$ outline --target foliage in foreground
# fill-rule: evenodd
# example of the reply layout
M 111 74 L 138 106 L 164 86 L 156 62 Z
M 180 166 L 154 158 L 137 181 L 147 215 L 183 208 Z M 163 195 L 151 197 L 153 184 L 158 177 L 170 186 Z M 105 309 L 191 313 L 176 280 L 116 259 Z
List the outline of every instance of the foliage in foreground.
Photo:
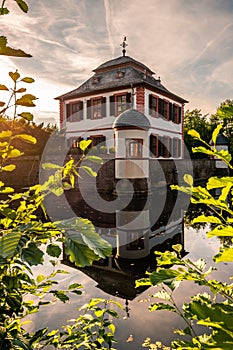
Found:
M 180 336 L 184 336 L 185 341 L 180 337 L 171 343 L 171 349 L 193 349 L 197 350 L 202 349 L 229 350 L 233 348 L 233 325 L 232 321 L 233 313 L 233 283 L 225 283 L 211 277 L 211 272 L 217 269 L 214 266 L 207 269 L 205 261 L 202 258 L 195 262 L 188 259 L 182 259 L 181 255 L 182 245 L 173 245 L 174 251 L 159 252 L 155 252 L 158 266 L 157 270 L 151 273 L 147 273 L 150 277 L 137 281 L 137 286 L 146 285 L 160 287 L 159 291 L 149 296 L 155 299 L 155 302 L 150 305 L 149 311 L 165 310 L 176 313 L 183 319 L 185 325 L 184 329 L 177 329 L 173 332 Z M 207 233 L 207 237 L 231 237 L 221 247 L 217 255 L 213 258 L 216 263 L 223 262 L 233 263 L 233 251 L 232 244 L 233 230 L 232 226 L 233 218 L 232 202 L 233 186 L 233 178 L 229 176 L 220 178 L 216 177 L 210 177 L 205 187 L 195 187 L 191 175 L 185 175 L 184 179 L 188 186 L 172 186 L 173 189 L 181 191 L 191 196 L 191 203 L 198 205 L 205 205 L 208 211 L 208 215 L 200 215 L 193 220 L 193 223 L 206 223 L 211 224 L 211 230 Z M 184 303 L 182 307 L 178 306 L 175 300 L 174 291 L 179 287 L 180 283 L 185 281 L 192 282 L 206 288 L 206 292 L 191 296 L 191 302 Z M 218 158 L 225 162 L 230 168 L 231 155 L 225 150 L 218 150 L 209 146 L 200 136 L 196 131 L 190 129 L 189 133 L 205 145 L 194 149 L 194 152 L 203 152 L 207 154 Z M 152 343 L 148 337 L 142 346 L 152 349 L 164 349 L 167 347 L 158 342 Z M 214 131 L 212 137 L 214 145 L 221 126 L 218 126 Z M 197 332 L 197 326 L 203 326 L 204 330 L 202 334 Z M 212 192 L 217 189 L 220 190 L 220 194 L 216 196 Z

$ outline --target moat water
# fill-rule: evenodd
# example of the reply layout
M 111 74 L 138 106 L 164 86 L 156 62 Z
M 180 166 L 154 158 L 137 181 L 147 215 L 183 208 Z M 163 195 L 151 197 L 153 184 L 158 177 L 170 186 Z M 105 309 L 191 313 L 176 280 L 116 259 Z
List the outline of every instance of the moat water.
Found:
M 66 261 L 62 261 L 60 268 L 68 270 L 69 274 L 57 277 L 60 289 L 65 288 L 75 282 L 83 284 L 83 292 L 81 296 L 73 295 L 69 303 L 63 303 L 59 301 L 55 304 L 48 307 L 44 306 L 38 313 L 30 316 L 32 322 L 29 327 L 31 331 L 44 327 L 55 329 L 65 324 L 66 320 L 77 318 L 78 314 L 77 309 L 92 298 L 99 297 L 119 301 L 123 306 L 123 310 L 113 307 L 119 314 L 119 318 L 115 320 L 117 343 L 113 347 L 119 350 L 142 349 L 142 343 L 146 337 L 150 337 L 152 341 L 160 341 L 167 345 L 177 336 L 173 334 L 173 329 L 185 327 L 184 322 L 174 313 L 163 311 L 149 312 L 148 306 L 155 301 L 152 296 L 159 288 L 152 287 L 139 290 L 135 288 L 135 280 L 145 276 L 146 271 L 152 271 L 156 269 L 155 250 L 162 251 L 172 249 L 172 245 L 179 243 L 183 245 L 183 256 L 195 261 L 202 258 L 207 262 L 207 266 L 215 266 L 211 256 L 216 254 L 220 246 L 219 238 L 206 238 L 207 227 L 193 228 L 190 223 L 195 214 L 195 208 L 189 206 L 187 198 L 168 192 L 166 188 L 155 190 L 149 198 L 134 198 L 125 208 L 106 213 L 98 205 L 92 197 L 94 209 L 73 193 L 67 194 L 68 202 L 73 212 L 77 215 L 91 219 L 99 233 L 113 245 L 113 253 L 111 257 L 96 263 L 91 267 L 79 269 L 74 266 L 68 266 Z M 204 287 L 197 286 L 191 282 L 182 282 L 180 286 L 174 293 L 174 297 L 178 305 L 188 302 L 191 295 L 205 291 Z M 222 281 L 229 281 L 229 277 L 232 270 L 232 264 L 221 263 L 217 264 L 218 270 L 213 272 L 213 278 L 218 278 Z M 53 220 L 65 215 L 65 210 L 60 201 L 58 203 L 53 203 L 53 208 L 50 208 L 50 215 Z M 49 263 L 44 266 L 33 268 L 36 274 L 48 274 L 52 269 Z

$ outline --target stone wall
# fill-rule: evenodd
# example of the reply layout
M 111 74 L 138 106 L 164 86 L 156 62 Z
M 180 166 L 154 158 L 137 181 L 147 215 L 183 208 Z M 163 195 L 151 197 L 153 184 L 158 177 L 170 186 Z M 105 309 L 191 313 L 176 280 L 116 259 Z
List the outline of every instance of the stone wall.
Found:
M 216 175 L 216 171 L 213 160 L 203 159 L 196 159 L 191 161 L 181 160 L 172 160 L 166 159 L 167 160 L 150 159 L 150 181 L 152 188 L 157 186 L 164 185 L 164 182 L 168 184 L 173 184 L 179 182 L 180 185 L 185 173 L 192 174 L 196 182 L 199 182 L 208 178 L 211 176 Z M 12 172 L 5 172 L 1 173 L 0 178 L 6 185 L 17 187 L 17 188 L 28 187 L 35 184 L 39 181 L 39 173 L 40 161 L 39 157 L 21 157 L 13 161 L 16 166 L 16 170 Z M 82 173 L 84 182 L 87 189 L 96 184 L 99 191 L 111 194 L 114 189 L 116 182 L 114 178 L 115 170 L 115 163 L 113 157 L 110 155 L 103 155 L 104 163 L 101 167 L 97 164 L 91 162 L 85 164 L 90 166 L 99 173 L 96 179 L 91 178 L 89 175 Z

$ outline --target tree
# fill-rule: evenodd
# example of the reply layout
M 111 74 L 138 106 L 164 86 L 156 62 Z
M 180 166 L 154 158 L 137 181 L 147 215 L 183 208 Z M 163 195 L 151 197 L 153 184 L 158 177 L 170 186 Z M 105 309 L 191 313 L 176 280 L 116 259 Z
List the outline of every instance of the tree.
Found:
M 232 138 L 233 132 L 233 100 L 227 99 L 223 101 L 217 109 L 216 113 L 210 117 L 210 123 L 214 129 L 218 124 L 222 125 L 222 132 L 227 138 L 228 136 L 229 144 L 229 150 L 232 155 L 233 149 L 233 136 Z
M 200 145 L 200 141 L 191 137 L 188 133 L 189 130 L 193 129 L 197 131 L 203 139 L 207 141 L 211 139 L 212 129 L 212 127 L 208 121 L 207 118 L 208 115 L 202 115 L 201 110 L 199 109 L 195 109 L 193 110 L 187 110 L 184 116 L 184 139 L 185 145 L 188 151 L 191 158 L 205 158 L 208 156 L 201 154 L 193 154 L 192 152 L 192 148 Z

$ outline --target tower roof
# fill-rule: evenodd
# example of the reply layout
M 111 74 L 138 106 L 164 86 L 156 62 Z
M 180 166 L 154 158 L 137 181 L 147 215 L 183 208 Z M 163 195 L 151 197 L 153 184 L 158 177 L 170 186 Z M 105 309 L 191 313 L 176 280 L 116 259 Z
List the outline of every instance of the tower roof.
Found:
M 218 146 L 222 145 L 223 147 L 223 145 L 227 146 L 229 145 L 229 141 L 227 137 L 222 134 L 218 134 L 216 140 L 216 145 Z M 212 146 L 214 145 L 212 138 L 209 144 Z
M 113 124 L 113 128 L 119 129 L 128 128 L 138 128 L 142 129 L 147 130 L 151 127 L 150 123 L 147 117 L 142 113 L 137 110 L 133 109 L 128 109 L 119 115 L 115 120 Z

